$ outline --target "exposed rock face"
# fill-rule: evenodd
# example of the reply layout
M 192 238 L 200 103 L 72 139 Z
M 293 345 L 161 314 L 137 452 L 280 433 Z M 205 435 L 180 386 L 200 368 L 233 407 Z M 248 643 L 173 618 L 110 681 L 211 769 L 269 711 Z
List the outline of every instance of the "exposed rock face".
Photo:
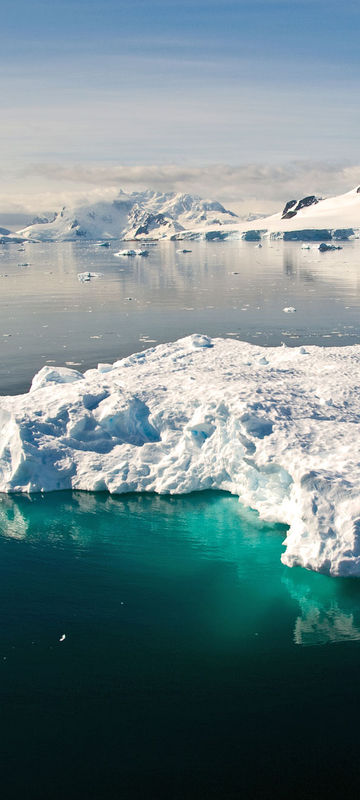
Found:
M 292 200 L 287 202 L 282 213 L 282 219 L 290 219 L 295 216 L 296 216 L 297 212 L 306 207 L 310 206 L 319 202 L 321 198 L 318 198 L 314 195 L 310 195 L 298 201 Z
M 315 195 L 311 195 L 306 197 L 299 201 L 298 205 L 297 205 L 295 210 L 296 212 L 300 210 L 302 208 L 310 206 L 319 202 L 320 198 L 316 198 L 316 196 Z
M 200 225 L 205 227 L 226 225 L 238 218 L 236 214 L 224 208 L 219 202 L 204 200 L 197 196 L 172 192 L 166 193 L 146 190 L 129 194 L 121 191 L 113 201 L 101 201 L 90 206 L 86 205 L 70 208 L 63 207 L 52 219 L 40 217 L 24 230 L 25 239 L 41 241 L 74 241 L 78 236 L 93 240 L 123 239 L 128 240 L 139 238 L 169 239 L 180 232 Z
M 297 201 L 296 200 L 292 200 L 287 202 L 282 213 L 282 218 L 287 218 L 287 216 L 286 216 L 290 209 L 294 207 L 295 206 Z

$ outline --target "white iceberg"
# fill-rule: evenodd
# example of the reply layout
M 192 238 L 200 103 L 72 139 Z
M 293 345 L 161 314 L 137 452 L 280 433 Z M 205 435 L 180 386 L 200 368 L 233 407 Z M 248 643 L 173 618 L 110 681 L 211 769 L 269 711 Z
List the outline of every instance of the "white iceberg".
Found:
M 128 250 L 123 250 L 113 254 L 115 255 L 113 256 L 120 257 L 132 257 L 139 256 L 146 257 L 148 256 L 148 252 L 147 250 L 135 249 L 126 249 Z
M 89 491 L 183 493 L 207 489 L 221 489 L 237 495 L 243 504 L 258 510 L 261 519 L 289 524 L 282 561 L 289 566 L 299 565 L 333 575 L 360 575 L 360 456 L 357 438 L 360 419 L 360 395 L 359 390 L 360 346 L 341 348 L 299 347 L 264 348 L 234 340 L 194 335 L 170 344 L 165 344 L 83 373 L 71 369 L 46 366 L 36 375 L 28 394 L 0 398 L 0 492 L 34 492 L 73 489 Z

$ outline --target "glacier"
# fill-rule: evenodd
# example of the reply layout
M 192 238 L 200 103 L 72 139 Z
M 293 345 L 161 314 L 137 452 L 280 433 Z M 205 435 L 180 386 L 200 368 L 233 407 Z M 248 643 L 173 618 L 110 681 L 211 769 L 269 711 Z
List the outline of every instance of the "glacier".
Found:
M 5 493 L 45 492 L 68 489 L 121 494 L 127 492 L 184 493 L 216 488 L 237 495 L 241 503 L 256 510 L 263 520 L 288 524 L 283 563 L 290 567 L 298 565 L 335 576 L 360 576 L 360 464 L 358 440 L 360 413 L 359 371 L 360 345 L 343 348 L 301 347 L 262 347 L 230 339 L 212 339 L 206 335 L 196 334 L 169 344 L 159 345 L 111 364 L 101 364 L 83 374 L 75 369 L 45 365 L 34 378 L 28 394 L 0 397 L 0 492 Z
M 226 209 L 217 201 L 204 200 L 197 196 L 173 192 L 163 193 L 147 189 L 143 191 L 127 193 L 121 190 L 114 200 L 81 205 L 74 208 L 63 206 L 51 219 L 37 220 L 17 233 L 23 241 L 86 241 L 103 240 L 104 242 L 118 239 L 125 241 L 170 239 L 177 234 L 195 226 L 221 226 L 237 219 L 237 214 Z
M 146 242 L 160 240 L 187 241 L 199 240 L 212 241 L 235 239 L 258 243 L 263 239 L 281 239 L 285 241 L 344 241 L 360 237 L 360 186 L 342 195 L 323 199 L 310 195 L 299 200 L 289 200 L 282 211 L 272 215 L 243 221 L 232 211 L 225 208 L 217 201 L 204 200 L 197 196 L 173 192 L 163 193 L 147 189 L 141 192 L 124 193 L 121 189 L 114 200 L 82 205 L 75 208 L 64 207 L 50 218 L 36 218 L 32 225 L 17 232 L 16 239 L 12 233 L 3 235 L 0 242 L 47 241 L 96 241 L 105 244 L 113 240 Z

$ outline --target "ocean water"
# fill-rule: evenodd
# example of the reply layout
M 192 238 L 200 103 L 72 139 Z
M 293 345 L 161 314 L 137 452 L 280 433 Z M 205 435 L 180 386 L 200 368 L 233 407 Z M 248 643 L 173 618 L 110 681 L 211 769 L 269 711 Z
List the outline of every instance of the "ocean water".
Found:
M 99 361 L 112 361 L 158 342 L 170 341 L 194 332 L 202 332 L 214 336 L 230 335 L 237 338 L 266 345 L 277 345 L 284 341 L 289 345 L 305 344 L 342 345 L 360 342 L 360 288 L 359 277 L 360 241 L 344 242 L 342 251 L 319 253 L 316 245 L 304 251 L 299 243 L 267 242 L 260 250 L 254 243 L 228 241 L 224 242 L 165 242 L 148 246 L 148 258 L 115 258 L 114 253 L 125 244 L 117 242 L 106 248 L 87 242 L 14 245 L 0 246 L 0 394 L 21 392 L 28 388 L 34 373 L 46 363 L 73 365 L 81 369 L 96 366 Z M 76 275 L 84 271 L 101 272 L 103 277 L 81 284 Z M 176 251 L 185 244 L 192 253 L 183 254 Z M 284 313 L 283 307 L 296 307 L 294 314 Z
M 72 493 L 0 498 L 0 755 L 2 796 L 8 800 L 155 798 L 243 798 L 249 800 L 356 797 L 360 778 L 358 725 L 360 650 L 360 583 L 355 580 L 340 580 L 285 567 L 280 563 L 285 527 L 266 525 L 228 494 L 205 493 L 176 497 Z M 149 258 L 118 259 L 113 256 L 120 243 L 107 249 L 83 242 L 45 245 L 5 246 L 0 250 L 0 394 L 26 391 L 34 373 L 45 363 L 67 364 L 82 369 L 197 331 L 265 344 L 350 344 L 360 342 L 359 243 L 345 243 L 342 251 L 324 254 L 273 241 L 259 249 L 249 242 L 190 243 L 192 254 L 177 254 L 179 243 L 162 243 L 149 248 Z M 81 285 L 76 274 L 88 270 L 103 273 L 102 277 Z M 294 315 L 282 312 L 287 305 L 296 307 Z
M 2 796 L 8 798 L 273 798 L 278 797 L 315 798 L 356 796 L 359 777 L 357 709 L 360 701 L 360 587 L 357 581 L 334 580 L 299 569 L 290 571 L 280 563 L 285 527 L 263 525 L 254 512 L 243 510 L 236 498 L 216 492 L 180 497 L 135 496 L 115 497 L 82 493 L 57 493 L 45 496 L 4 498 L 1 507 L 0 565 L 0 618 L 1 774 Z

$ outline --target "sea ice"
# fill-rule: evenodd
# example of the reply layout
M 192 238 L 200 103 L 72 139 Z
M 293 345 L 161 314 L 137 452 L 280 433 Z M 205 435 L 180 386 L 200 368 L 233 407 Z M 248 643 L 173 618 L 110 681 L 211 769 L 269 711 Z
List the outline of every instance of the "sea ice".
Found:
M 357 438 L 360 415 L 359 373 L 360 345 L 345 348 L 297 347 L 262 347 L 230 339 L 211 339 L 205 335 L 193 335 L 173 343 L 160 345 L 84 373 L 64 367 L 44 366 L 35 377 L 28 394 L 0 398 L 0 492 L 34 492 L 72 489 L 89 491 L 182 493 L 215 488 L 236 494 L 244 505 L 258 510 L 261 519 L 289 524 L 282 561 L 289 566 L 298 565 L 333 575 L 360 576 L 360 456 Z
M 85 272 L 81 273 L 78 273 L 77 276 L 79 281 L 82 282 L 88 282 L 92 279 L 101 277 L 104 273 L 92 272 Z
M 319 251 L 322 252 L 331 251 L 340 250 L 343 248 L 340 246 L 330 245 L 326 243 L 321 243 L 318 248 Z
M 147 250 L 135 249 L 129 249 L 127 250 L 120 251 L 116 253 L 113 254 L 117 257 L 128 257 L 141 256 L 145 257 L 149 255 Z

